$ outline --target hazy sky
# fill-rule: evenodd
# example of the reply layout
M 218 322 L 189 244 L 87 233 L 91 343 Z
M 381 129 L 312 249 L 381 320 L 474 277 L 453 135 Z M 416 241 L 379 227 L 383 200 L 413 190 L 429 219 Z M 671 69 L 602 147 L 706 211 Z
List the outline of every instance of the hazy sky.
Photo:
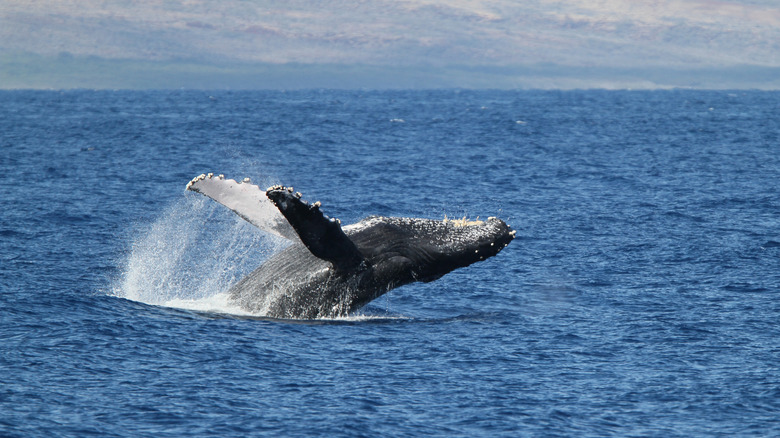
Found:
M 0 54 L 20 54 L 89 56 L 106 59 L 197 62 L 215 64 L 238 61 L 247 62 L 441 67 L 451 66 L 510 67 L 544 63 L 571 66 L 623 68 L 660 67 L 687 68 L 745 66 L 780 67 L 780 0 L 580 0 L 480 1 L 476 0 L 426 1 L 354 0 L 317 1 L 309 0 L 274 1 L 208 0 L 111 1 L 91 0 L 0 0 Z

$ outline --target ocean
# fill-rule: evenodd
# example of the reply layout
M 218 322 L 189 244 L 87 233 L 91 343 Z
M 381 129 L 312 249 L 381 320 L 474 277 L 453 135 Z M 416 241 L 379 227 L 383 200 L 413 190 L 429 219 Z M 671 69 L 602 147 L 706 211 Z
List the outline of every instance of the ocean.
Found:
M 485 436 L 603 437 L 780 436 L 780 93 L 753 91 L 327 91 L 0 91 L 0 437 L 345 436 Z M 399 287 L 349 317 L 323 320 L 276 320 L 239 311 L 224 296 L 229 286 L 284 246 L 215 202 L 184 189 L 189 180 L 208 171 L 267 185 L 289 184 L 347 225 L 370 215 L 436 218 L 502 218 L 518 232 L 515 240 L 497 256 L 453 272 L 436 281 Z

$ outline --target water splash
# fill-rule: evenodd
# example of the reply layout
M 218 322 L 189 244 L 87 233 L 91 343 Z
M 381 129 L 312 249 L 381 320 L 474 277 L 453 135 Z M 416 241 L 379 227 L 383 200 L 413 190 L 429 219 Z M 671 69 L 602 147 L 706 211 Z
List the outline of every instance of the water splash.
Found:
M 232 284 L 258 266 L 270 255 L 285 245 L 285 241 L 265 234 L 218 205 L 207 200 L 188 194 L 168 208 L 151 226 L 134 239 L 121 276 L 112 290 L 116 296 L 149 304 L 203 311 L 242 314 L 248 313 L 231 303 L 225 293 Z
M 148 304 L 204 312 L 256 317 L 265 317 L 263 310 L 249 312 L 230 300 L 227 290 L 233 284 L 259 266 L 269 257 L 288 244 L 287 240 L 263 232 L 216 203 L 204 197 L 188 193 L 164 211 L 159 218 L 134 237 L 120 277 L 112 286 L 112 294 L 119 297 Z M 387 314 L 375 315 L 358 312 L 352 315 L 323 319 L 334 322 L 359 322 L 407 319 L 403 316 L 391 315 L 387 309 Z

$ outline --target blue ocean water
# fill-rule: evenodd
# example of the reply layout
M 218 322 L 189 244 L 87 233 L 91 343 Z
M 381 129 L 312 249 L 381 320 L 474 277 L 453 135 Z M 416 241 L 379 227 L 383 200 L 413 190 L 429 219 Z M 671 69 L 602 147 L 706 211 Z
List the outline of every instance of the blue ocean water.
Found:
M 659 436 L 779 436 L 780 428 L 780 93 L 683 91 L 448 91 L 302 91 L 298 92 L 102 91 L 0 91 L 0 289 L 0 436 Z M 347 224 L 372 214 L 439 218 L 500 216 L 517 230 L 517 239 L 499 255 L 429 283 L 400 287 L 345 320 L 280 321 L 235 314 L 220 297 L 225 288 L 276 250 L 280 245 L 217 204 L 183 189 L 191 178 L 205 172 L 293 186 Z

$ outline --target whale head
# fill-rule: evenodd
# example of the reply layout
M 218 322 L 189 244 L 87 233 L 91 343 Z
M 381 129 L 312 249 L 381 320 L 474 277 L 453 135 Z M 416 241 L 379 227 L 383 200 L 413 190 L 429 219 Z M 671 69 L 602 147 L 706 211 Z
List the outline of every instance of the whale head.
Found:
M 352 226 L 344 227 L 346 231 L 367 259 L 379 271 L 391 271 L 393 276 L 399 277 L 399 270 L 406 271 L 406 281 L 433 281 L 454 270 L 494 256 L 503 249 L 514 239 L 515 233 L 503 220 L 491 217 L 484 221 L 419 219 L 411 218 L 371 217 Z
M 418 249 L 414 255 L 420 263 L 418 268 L 414 270 L 416 278 L 420 281 L 433 281 L 455 269 L 467 266 L 494 256 L 506 247 L 514 238 L 516 232 L 509 227 L 503 220 L 492 217 L 485 221 L 452 220 L 434 221 L 423 224 L 422 229 L 415 234 L 413 240 Z

